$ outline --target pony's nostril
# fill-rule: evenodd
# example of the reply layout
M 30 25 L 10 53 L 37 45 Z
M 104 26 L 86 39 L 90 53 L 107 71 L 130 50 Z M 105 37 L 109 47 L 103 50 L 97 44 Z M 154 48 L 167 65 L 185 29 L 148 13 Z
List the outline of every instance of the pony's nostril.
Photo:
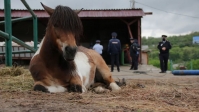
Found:
M 70 48 L 67 46 L 65 47 L 65 51 L 69 51 Z
M 77 51 L 77 47 L 73 47 L 67 46 L 65 48 L 65 52 L 68 53 L 72 54 L 72 55 L 76 53 Z

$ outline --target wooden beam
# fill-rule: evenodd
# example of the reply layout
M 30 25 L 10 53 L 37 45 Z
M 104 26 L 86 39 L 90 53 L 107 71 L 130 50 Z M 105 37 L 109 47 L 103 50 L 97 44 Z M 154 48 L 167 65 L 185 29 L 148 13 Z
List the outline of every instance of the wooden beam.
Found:
M 130 25 L 136 22 L 138 19 L 136 19 L 134 20 L 127 24 Z
M 128 24 L 127 26 L 130 37 L 130 38 L 134 38 L 133 37 L 130 26 Z
M 138 42 L 142 50 L 141 43 L 142 45 L 141 40 L 141 19 L 138 20 L 138 26 L 137 24 L 138 28 L 137 27 L 138 31 Z M 142 57 L 141 59 L 142 56 L 142 53 L 140 53 L 139 57 L 138 61 L 139 59 L 139 63 L 143 62 L 142 61 Z
M 139 19 L 136 19 L 130 22 L 128 22 L 122 19 L 119 20 L 123 21 L 127 26 L 130 37 L 130 38 L 134 38 L 133 37 L 130 26 L 131 25 L 137 21 Z

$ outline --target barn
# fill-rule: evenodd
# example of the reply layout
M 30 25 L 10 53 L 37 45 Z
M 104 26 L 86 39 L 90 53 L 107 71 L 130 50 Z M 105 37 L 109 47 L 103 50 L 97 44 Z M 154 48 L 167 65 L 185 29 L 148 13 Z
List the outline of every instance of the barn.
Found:
M 101 44 L 102 44 L 104 48 L 103 53 L 103 57 L 107 63 L 108 65 L 109 63 L 110 57 L 108 53 L 107 52 L 107 48 L 109 39 L 111 39 L 111 35 L 112 31 L 117 32 L 118 36 L 117 38 L 120 39 L 123 48 L 126 44 L 130 44 L 129 42 L 129 38 L 134 38 L 138 39 L 139 44 L 141 45 L 141 20 L 143 16 L 150 15 L 153 13 L 149 12 L 145 12 L 141 9 L 139 8 L 137 9 L 87 9 L 83 9 L 78 15 L 81 19 L 83 24 L 84 30 L 84 34 L 80 41 L 82 46 L 84 46 L 88 48 L 93 45 L 95 44 L 95 40 L 101 40 Z M 31 42 L 33 39 L 33 21 L 31 20 L 27 20 L 25 21 L 13 22 L 12 25 L 12 34 L 16 37 L 23 41 L 27 42 Z M 33 10 L 36 15 L 37 15 L 38 21 L 38 41 L 40 42 L 43 37 L 45 33 L 45 31 L 48 21 L 49 15 L 42 9 L 35 9 Z M 32 15 L 27 11 L 29 10 L 21 9 L 12 9 L 11 12 L 11 16 L 13 19 L 16 18 L 27 17 Z M 20 58 L 20 54 L 15 54 L 13 55 L 14 59 L 26 60 L 30 60 L 32 53 L 28 54 L 26 54 L 21 57 Z M 0 21 L 4 21 L 4 10 L 0 8 Z M 4 25 L 0 23 L 0 30 L 4 32 Z M 4 39 L 0 37 L 0 42 L 4 41 Z M 124 60 L 125 57 L 121 56 L 121 63 L 123 59 Z M 142 61 L 141 55 L 140 55 L 140 64 Z M 3 57 L 2 53 L 1 56 Z

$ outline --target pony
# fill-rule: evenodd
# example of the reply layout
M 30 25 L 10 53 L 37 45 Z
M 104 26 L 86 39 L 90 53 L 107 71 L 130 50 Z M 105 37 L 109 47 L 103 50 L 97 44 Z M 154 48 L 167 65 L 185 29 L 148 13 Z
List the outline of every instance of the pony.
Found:
M 53 9 L 41 3 L 44 9 L 50 16 L 47 26 L 45 35 L 40 44 L 40 46 L 32 58 L 30 62 L 29 69 L 34 80 L 34 85 L 33 90 L 38 91 L 54 93 L 59 92 L 80 92 L 78 93 L 86 92 L 90 86 L 96 83 L 102 83 L 108 86 L 111 91 L 117 91 L 121 89 L 116 83 L 113 78 L 109 68 L 101 56 L 96 52 L 94 50 L 88 49 L 82 46 L 77 46 L 78 41 L 83 33 L 83 28 L 82 23 L 78 15 L 79 11 L 73 11 L 70 7 L 58 5 L 55 9 Z

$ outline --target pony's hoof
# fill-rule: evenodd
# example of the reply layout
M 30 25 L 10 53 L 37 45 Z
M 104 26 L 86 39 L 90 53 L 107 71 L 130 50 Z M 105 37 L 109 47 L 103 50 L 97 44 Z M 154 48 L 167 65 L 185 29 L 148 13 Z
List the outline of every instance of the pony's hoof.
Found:
M 118 91 L 122 89 L 114 82 L 112 82 L 111 84 L 110 82 L 110 87 L 112 91 Z
M 75 85 L 73 84 L 69 86 L 68 91 L 71 92 L 77 92 L 82 93 L 82 86 L 80 85 Z
M 41 85 L 35 85 L 33 89 L 35 91 L 40 91 L 44 92 L 49 93 L 48 89 L 45 87 Z

